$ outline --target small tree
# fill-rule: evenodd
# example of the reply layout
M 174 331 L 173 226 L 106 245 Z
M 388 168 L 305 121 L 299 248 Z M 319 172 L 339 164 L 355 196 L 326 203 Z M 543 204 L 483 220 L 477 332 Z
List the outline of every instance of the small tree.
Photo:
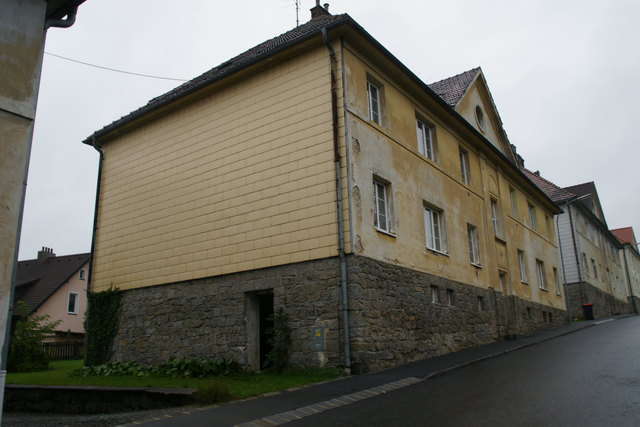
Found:
M 23 301 L 18 301 L 16 312 L 20 319 L 16 322 L 14 332 L 11 338 L 7 363 L 7 369 L 11 372 L 25 372 L 43 370 L 49 368 L 49 359 L 42 346 L 42 342 L 46 336 L 54 332 L 55 328 L 60 324 L 61 320 L 50 322 L 50 315 L 30 316 L 29 315 L 26 305 Z
M 273 321 L 273 327 L 267 329 L 268 341 L 271 346 L 270 350 L 266 356 L 266 365 L 267 369 L 272 370 L 279 373 L 284 371 L 288 366 L 288 360 L 291 343 L 291 329 L 288 324 L 288 317 L 281 306 L 276 313 L 269 317 L 269 320 Z

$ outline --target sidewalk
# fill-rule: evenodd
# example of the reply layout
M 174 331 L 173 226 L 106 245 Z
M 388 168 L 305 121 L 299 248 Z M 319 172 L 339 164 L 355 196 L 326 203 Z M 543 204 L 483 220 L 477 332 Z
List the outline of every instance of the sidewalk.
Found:
M 156 427 L 165 426 L 230 426 L 234 425 L 253 426 L 269 426 L 281 424 L 371 397 L 413 384 L 489 358 L 497 357 L 551 339 L 616 319 L 608 318 L 569 324 L 556 329 L 539 332 L 531 336 L 509 341 L 502 341 L 392 368 L 376 372 L 334 380 L 301 388 L 206 408 L 199 408 L 145 420 L 139 420 L 126 426 L 142 425 Z

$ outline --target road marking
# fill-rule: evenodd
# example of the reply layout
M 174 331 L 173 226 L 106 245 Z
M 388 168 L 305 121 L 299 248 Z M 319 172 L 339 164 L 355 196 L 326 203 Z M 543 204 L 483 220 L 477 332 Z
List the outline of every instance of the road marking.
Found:
M 236 427 L 251 427 L 264 425 L 267 423 L 270 425 L 279 425 L 284 424 L 290 421 L 343 406 L 383 394 L 395 390 L 415 384 L 424 380 L 416 377 L 408 377 L 403 379 L 385 384 L 379 386 L 327 400 L 295 409 L 246 422 L 236 425 Z
M 612 321 L 617 320 L 615 319 L 604 319 L 606 320 L 603 320 L 599 321 L 593 323 L 596 325 L 597 325 Z

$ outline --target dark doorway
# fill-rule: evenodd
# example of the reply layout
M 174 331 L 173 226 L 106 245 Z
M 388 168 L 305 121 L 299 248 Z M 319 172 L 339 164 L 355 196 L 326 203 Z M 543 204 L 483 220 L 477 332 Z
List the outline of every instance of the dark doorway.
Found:
M 259 331 L 259 365 L 261 370 L 265 368 L 266 358 L 272 347 L 269 342 L 269 336 L 268 332 L 273 328 L 274 300 L 273 294 L 270 290 L 266 292 L 257 293 L 258 301 Z

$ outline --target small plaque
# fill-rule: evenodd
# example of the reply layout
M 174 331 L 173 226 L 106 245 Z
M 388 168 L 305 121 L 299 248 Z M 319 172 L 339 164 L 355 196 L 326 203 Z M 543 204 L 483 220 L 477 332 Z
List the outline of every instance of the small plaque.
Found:
M 325 351 L 325 328 L 321 326 L 316 327 L 312 327 L 312 351 Z

